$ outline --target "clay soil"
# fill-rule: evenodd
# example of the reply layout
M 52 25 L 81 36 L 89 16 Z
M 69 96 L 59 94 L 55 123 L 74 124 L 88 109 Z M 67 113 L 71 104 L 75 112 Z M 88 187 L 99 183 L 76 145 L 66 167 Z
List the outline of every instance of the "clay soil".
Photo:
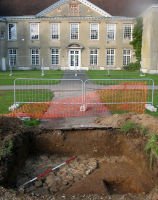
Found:
M 158 163 L 155 163 L 153 170 L 149 166 L 149 159 L 144 149 L 147 139 L 146 137 L 134 132 L 124 135 L 119 131 L 119 126 L 129 119 L 152 129 L 152 132 L 157 130 L 157 119 L 148 116 L 129 114 L 124 115 L 115 115 L 110 118 L 101 118 L 97 119 L 96 123 L 108 126 L 114 128 L 101 130 L 71 130 L 67 131 L 53 130 L 39 130 L 31 129 L 27 130 L 18 120 L 13 123 L 12 119 L 7 119 L 7 124 L 5 120 L 1 124 L 1 140 L 4 140 L 5 135 L 16 135 L 17 131 L 22 139 L 22 135 L 30 132 L 33 136 L 32 150 L 22 166 L 18 171 L 20 175 L 16 177 L 20 184 L 26 180 L 35 175 L 37 175 L 30 172 L 29 169 L 37 171 L 36 169 L 44 164 L 46 168 L 54 164 L 56 165 L 69 157 L 76 156 L 76 160 L 72 161 L 69 165 L 64 166 L 55 173 L 51 172 L 48 176 L 32 185 L 33 191 L 25 189 L 23 192 L 17 190 L 17 188 L 12 189 L 8 188 L 0 187 L 0 199 L 8 200 L 11 199 L 27 199 L 50 199 L 59 200 L 64 199 L 71 200 L 71 199 L 100 200 L 158 200 Z M 5 175 L 4 162 L 1 162 L 1 168 Z M 60 182 L 59 184 L 51 179 L 52 177 Z M 146 118 L 146 122 L 142 120 Z M 12 122 L 8 123 L 11 120 Z

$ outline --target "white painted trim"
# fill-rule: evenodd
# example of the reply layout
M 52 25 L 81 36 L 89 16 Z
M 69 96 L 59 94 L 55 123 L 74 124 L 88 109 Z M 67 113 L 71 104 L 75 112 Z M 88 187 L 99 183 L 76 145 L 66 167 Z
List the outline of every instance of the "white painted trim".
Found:
M 106 60 L 106 67 L 108 68 L 112 68 L 110 67 L 114 68 L 115 66 L 116 57 L 115 59 L 116 53 L 116 49 L 114 48 L 106 48 L 106 53 L 105 51 L 106 54 L 106 58 L 105 56 Z M 113 65 L 110 64 L 109 66 L 107 63 L 107 59 L 108 61 L 107 56 L 110 56 L 110 61 L 112 56 L 113 56 Z M 114 54 L 111 54 L 111 50 L 114 50 Z M 107 54 L 107 51 L 110 50 L 110 54 Z
M 117 24 L 115 23 L 107 23 L 106 26 L 106 31 L 107 39 L 106 37 L 107 41 L 116 41 L 116 36 L 117 32 L 116 34 L 117 30 Z M 113 26 L 114 35 L 114 39 L 108 39 L 108 31 L 110 30 L 109 27 L 112 26 Z
M 51 55 L 50 53 L 51 59 L 51 66 L 59 66 L 61 62 L 60 58 L 61 60 L 61 55 L 60 48 L 54 47 L 52 47 L 51 50 Z M 54 55 L 58 55 L 59 61 L 59 63 L 57 64 L 52 64 L 52 56 Z M 58 54 L 52 54 L 52 49 L 58 49 Z
M 133 33 L 134 25 L 131 23 L 124 23 L 123 26 L 123 41 L 132 41 L 133 39 Z M 129 39 L 124 38 L 125 27 L 127 26 L 131 27 L 131 38 Z
M 77 49 L 73 48 L 71 49 L 69 49 L 68 56 L 68 65 L 70 70 L 80 70 L 81 64 L 81 49 Z M 79 55 L 78 53 L 79 65 L 77 66 L 71 66 L 71 60 L 70 51 L 78 51 Z M 77 69 L 74 68 L 78 67 L 77 68 Z
M 31 66 L 40 66 L 41 62 L 40 58 L 41 60 L 41 57 L 40 52 L 41 54 L 40 49 L 41 48 L 36 47 L 32 47 L 30 48 L 30 52 L 31 60 L 30 58 L 31 64 Z M 39 63 L 37 64 L 38 63 L 34 64 L 33 63 L 33 58 L 32 60 L 33 55 L 38 56 L 39 56 Z M 36 54 L 32 54 L 32 50 L 34 49 L 38 49 L 38 53 Z M 37 59 L 35 59 L 35 62 L 37 62 Z
M 51 40 L 56 41 L 60 40 L 60 23 L 56 22 L 52 22 L 51 24 L 50 22 L 50 36 Z M 53 30 L 52 26 L 54 25 L 52 24 L 57 24 L 58 32 L 58 39 L 56 39 L 52 38 Z
M 131 60 L 132 56 L 132 50 L 129 48 L 123 48 L 122 52 L 123 56 L 123 58 L 122 56 L 124 62 L 124 57 L 126 57 L 126 62 L 127 62 L 127 58 L 129 55 L 130 59 L 130 61 L 131 62 L 127 63 L 124 65 L 124 63 L 121 64 L 124 66 L 128 65 L 130 63 L 131 63 L 132 59 Z M 130 54 L 124 54 L 124 50 L 127 51 L 129 50 L 130 52 Z
M 8 41 L 13 41 L 17 40 L 17 24 L 15 23 L 8 23 Z M 12 24 L 15 26 L 15 38 L 14 39 L 10 38 L 9 37 L 9 25 Z
M 112 17 L 109 13 L 100 8 L 89 1 L 87 0 L 79 0 L 80 2 L 87 6 L 101 15 L 105 17 Z
M 89 62 L 90 67 L 97 67 L 99 62 L 99 52 L 98 48 L 90 48 L 89 51 Z M 92 61 L 90 59 L 91 55 L 96 56 L 97 56 L 97 64 L 91 64 L 90 62 Z M 91 54 L 91 50 L 97 50 L 97 54 L 93 54 L 95 53 Z M 93 61 L 94 61 L 94 60 L 93 59 Z
M 30 40 L 40 40 L 39 27 L 39 23 L 37 22 L 33 23 L 35 22 L 32 23 L 31 21 L 30 26 Z M 31 33 L 31 25 L 35 25 L 36 24 L 37 25 L 38 39 L 33 39 Z
M 77 0 L 80 2 L 93 10 L 99 14 L 105 17 L 112 17 L 111 15 L 97 6 L 87 0 Z M 55 9 L 68 2 L 70 1 L 68 0 L 59 0 L 59 1 L 53 4 L 47 8 L 37 14 L 36 16 L 39 17 L 43 16 L 47 14 Z
M 106 17 L 102 16 L 94 16 L 96 17 L 88 16 L 77 16 L 79 17 L 74 16 L 70 16 L 64 17 L 66 16 L 59 16 L 47 17 L 43 16 L 45 17 L 39 17 L 35 15 L 36 16 L 8 16 L 4 18 L 5 22 L 8 21 L 11 23 L 12 20 L 14 22 L 15 20 L 19 21 L 24 20 L 32 20 L 32 22 L 38 22 L 42 19 L 44 21 L 51 20 L 49 19 L 56 20 L 70 19 L 75 21 L 76 19 L 79 20 L 85 20 L 83 19 L 92 20 L 90 21 L 95 20 L 99 20 L 106 19 Z M 133 22 L 136 18 L 131 17 L 119 16 L 114 16 L 110 17 L 110 20 L 115 20 L 113 21 L 117 20 L 126 21 L 132 20 Z
M 100 33 L 100 28 L 99 23 L 90 23 L 90 34 L 89 38 L 92 42 L 93 41 L 97 40 L 95 41 L 99 40 L 99 35 L 100 35 L 99 31 Z M 92 39 L 91 36 L 92 25 L 95 24 L 97 25 L 98 37 L 97 39 Z
M 73 22 L 75 23 L 70 23 L 70 41 L 75 40 L 79 40 L 80 38 L 80 27 L 79 23 L 77 23 Z M 72 24 L 76 24 L 77 25 L 78 33 L 78 38 L 77 39 L 73 39 L 71 38 Z

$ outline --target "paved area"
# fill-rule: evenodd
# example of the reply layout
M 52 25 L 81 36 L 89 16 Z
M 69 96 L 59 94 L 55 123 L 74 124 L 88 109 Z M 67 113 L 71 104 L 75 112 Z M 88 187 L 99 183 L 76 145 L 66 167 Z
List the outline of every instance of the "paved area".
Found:
M 56 129 L 74 129 L 83 129 L 88 128 L 86 129 L 101 128 L 106 128 L 104 127 L 111 128 L 104 125 L 103 126 L 99 124 L 96 123 L 97 118 L 101 116 L 110 116 L 110 113 L 108 112 L 105 113 L 99 116 L 91 116 L 73 117 L 59 118 L 51 119 L 41 120 L 41 123 L 40 128 L 45 129 L 51 129 L 49 130 Z
M 87 80 L 88 78 L 86 75 L 85 71 L 72 71 L 68 70 L 70 71 L 65 71 L 64 74 L 63 79 L 71 79 L 75 80 L 79 79 L 83 81 Z M 62 84 L 62 81 L 61 82 Z
M 48 110 L 47 111 L 44 115 L 43 117 L 44 119 L 59 118 L 67 118 L 78 117 L 79 119 L 82 117 L 94 116 L 99 115 L 105 114 L 108 112 L 107 107 L 101 104 L 102 105 L 97 105 L 100 101 L 100 99 L 96 91 L 91 91 L 87 93 L 86 98 L 87 102 L 92 104 L 87 105 L 85 111 L 81 110 L 84 103 L 83 100 L 83 90 L 82 85 L 83 87 L 81 80 L 86 80 L 87 78 L 85 74 L 85 72 L 66 71 L 63 78 L 58 86 L 61 89 L 53 91 L 54 95 L 54 96 Z M 71 123 L 68 124 L 71 126 Z

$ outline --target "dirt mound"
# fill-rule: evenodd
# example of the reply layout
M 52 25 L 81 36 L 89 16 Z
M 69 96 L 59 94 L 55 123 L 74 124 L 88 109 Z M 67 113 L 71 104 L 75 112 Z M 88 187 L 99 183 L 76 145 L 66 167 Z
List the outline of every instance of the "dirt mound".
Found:
M 98 124 L 108 126 L 106 127 L 118 128 L 122 125 L 127 121 L 129 120 L 141 125 L 145 127 L 150 129 L 152 131 L 158 133 L 158 118 L 153 117 L 147 114 L 138 114 L 130 113 L 126 113 L 124 114 L 114 114 L 114 115 L 101 118 L 98 118 L 95 122 Z

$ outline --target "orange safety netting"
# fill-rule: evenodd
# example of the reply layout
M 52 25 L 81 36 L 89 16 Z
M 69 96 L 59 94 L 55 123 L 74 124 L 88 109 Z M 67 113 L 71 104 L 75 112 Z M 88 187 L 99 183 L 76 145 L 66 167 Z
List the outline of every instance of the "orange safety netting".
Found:
M 76 117 L 85 116 L 98 116 L 106 114 L 110 111 L 127 111 L 139 113 L 143 113 L 145 110 L 145 103 L 147 100 L 147 87 L 145 83 L 135 82 L 134 83 L 130 82 L 112 86 L 106 86 L 105 89 L 101 89 L 93 92 L 87 92 L 86 97 L 86 102 L 82 101 L 83 96 L 72 97 L 55 100 L 53 100 L 50 102 L 25 104 L 8 115 L 15 117 L 28 117 L 41 119 L 56 118 Z M 81 106 L 85 103 L 86 107 L 86 110 Z
M 107 103 L 107 106 L 110 111 L 127 111 L 139 113 L 144 113 L 145 109 L 145 104 L 147 101 L 147 85 L 144 83 L 146 82 L 129 82 L 125 83 L 122 83 L 118 85 L 110 86 L 108 88 L 98 91 L 98 93 L 101 102 Z

